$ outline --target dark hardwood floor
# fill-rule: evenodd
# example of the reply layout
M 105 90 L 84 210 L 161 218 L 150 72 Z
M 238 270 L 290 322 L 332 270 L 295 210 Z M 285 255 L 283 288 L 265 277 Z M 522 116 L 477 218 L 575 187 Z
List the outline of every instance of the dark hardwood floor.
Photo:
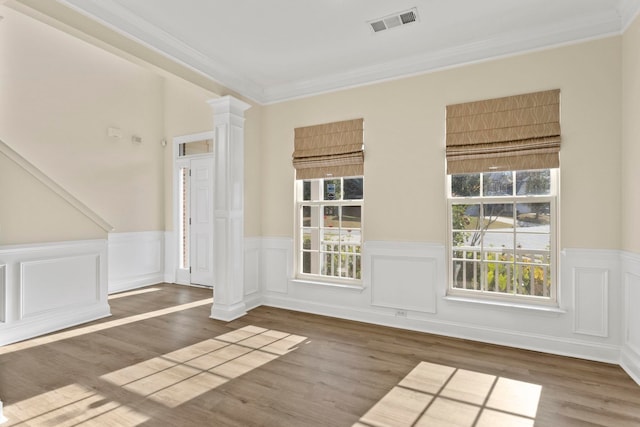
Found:
M 0 396 L 5 406 L 6 426 L 130 426 L 349 426 L 456 425 L 472 427 L 496 426 L 640 426 L 640 387 L 618 366 L 551 355 L 265 307 L 256 308 L 243 318 L 227 323 L 209 319 L 211 290 L 173 285 L 160 285 L 115 295 L 110 301 L 113 317 L 0 348 Z

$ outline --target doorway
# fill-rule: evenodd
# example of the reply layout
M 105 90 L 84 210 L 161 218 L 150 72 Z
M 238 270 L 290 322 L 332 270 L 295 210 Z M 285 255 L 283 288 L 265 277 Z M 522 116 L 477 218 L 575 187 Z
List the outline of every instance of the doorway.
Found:
M 213 132 L 202 133 L 174 138 L 174 229 L 177 235 L 176 244 L 177 261 L 176 270 L 176 283 L 213 287 L 214 272 L 213 267 L 213 203 L 214 173 Z

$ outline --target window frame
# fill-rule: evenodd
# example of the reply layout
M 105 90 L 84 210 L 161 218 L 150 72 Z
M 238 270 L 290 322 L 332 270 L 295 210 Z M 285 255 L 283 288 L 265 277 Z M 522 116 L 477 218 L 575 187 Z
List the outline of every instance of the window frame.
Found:
M 446 185 L 447 207 L 447 286 L 446 295 L 451 297 L 483 300 L 489 302 L 510 303 L 522 305 L 559 307 L 559 295 L 559 212 L 560 172 L 559 168 L 549 168 L 550 174 L 550 189 L 549 194 L 539 195 L 517 195 L 516 177 L 515 173 L 526 171 L 494 171 L 496 172 L 512 172 L 513 187 L 510 195 L 482 196 L 483 186 L 480 187 L 480 195 L 467 197 L 451 196 L 452 174 L 447 174 Z M 549 296 L 540 296 L 499 292 L 483 289 L 486 284 L 484 276 L 488 273 L 486 269 L 489 263 L 482 255 L 493 251 L 485 251 L 482 243 L 478 247 L 481 274 L 480 289 L 463 289 L 454 287 L 454 273 L 453 275 L 456 247 L 453 241 L 453 205 L 468 204 L 489 205 L 494 204 L 549 203 L 550 226 L 549 231 L 549 273 L 551 285 L 549 289 Z M 479 172 L 481 183 L 483 179 L 483 173 L 489 173 L 493 171 Z M 517 236 L 515 226 L 513 232 Z M 514 260 L 514 265 L 519 263 Z
M 363 287 L 363 259 L 364 237 L 364 176 L 330 177 L 307 179 L 296 179 L 294 191 L 294 214 L 295 218 L 294 243 L 294 280 L 324 284 Z M 303 220 L 303 206 L 317 206 L 320 213 L 326 205 L 339 207 L 350 206 L 360 206 L 360 234 L 359 253 L 355 256 L 359 257 L 360 278 L 353 278 L 321 274 L 322 268 L 322 253 L 330 253 L 322 250 L 322 242 L 318 241 L 320 245 L 317 250 L 308 250 L 304 248 L 304 239 L 305 229 L 317 228 L 319 235 L 324 227 L 320 221 L 317 226 L 305 226 Z M 362 199 L 324 200 L 324 180 L 341 180 L 341 191 L 344 191 L 344 180 L 353 179 L 362 179 L 363 187 Z M 305 252 L 318 252 L 318 273 L 303 273 L 303 258 Z M 312 187 L 317 186 L 312 190 L 312 194 L 316 196 L 316 200 L 303 200 L 304 186 L 304 181 L 312 181 Z M 338 256 L 343 255 L 340 250 Z

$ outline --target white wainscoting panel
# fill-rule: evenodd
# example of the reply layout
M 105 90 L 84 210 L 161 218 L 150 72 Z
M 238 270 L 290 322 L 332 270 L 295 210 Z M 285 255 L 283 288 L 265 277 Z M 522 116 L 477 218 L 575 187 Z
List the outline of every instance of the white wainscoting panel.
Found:
M 4 290 L 4 322 L 0 322 L 0 345 L 8 344 L 110 315 L 107 294 L 107 240 L 102 240 L 79 241 L 8 246 L 0 247 L 0 281 Z
M 264 238 L 262 241 L 263 250 L 261 264 L 261 274 L 264 286 L 264 290 L 268 292 L 288 293 L 288 279 L 292 276 L 293 254 L 293 243 L 292 239 L 286 238 Z
M 159 231 L 145 232 L 110 233 L 108 237 L 109 271 L 108 270 L 109 294 L 164 282 L 164 259 L 165 255 L 164 244 L 164 231 Z
M 7 295 L 7 291 L 6 282 L 7 284 L 6 272 L 7 270 L 6 265 L 0 265 L 0 323 L 5 323 Z
M 260 289 L 260 275 L 261 239 L 253 237 L 255 238 L 244 238 L 244 294 L 247 296 L 259 293 Z
M 59 258 L 53 258 L 23 262 L 20 263 L 20 319 L 39 315 L 54 310 L 97 303 L 100 298 L 100 254 L 88 254 Z M 65 291 L 64 299 L 59 296 L 61 288 Z
M 636 382 L 640 385 L 640 254 L 635 254 L 626 252 L 622 254 L 622 267 L 624 292 L 623 341 L 621 356 L 621 365 L 629 375 L 633 377 Z
M 626 278 L 625 300 L 626 306 L 625 314 L 626 334 L 626 344 L 635 352 L 640 355 L 640 276 L 635 274 L 627 273 Z
M 369 253 L 371 269 L 371 304 L 375 306 L 429 313 L 436 313 L 437 264 L 435 258 L 379 255 Z
M 291 266 L 293 259 L 293 241 L 288 238 L 269 238 L 263 240 L 261 271 L 263 304 L 278 307 L 455 337 L 613 363 L 619 361 L 622 336 L 620 252 L 609 250 L 565 249 L 560 264 L 559 280 L 560 307 L 552 307 L 447 297 L 447 273 L 446 248 L 443 244 L 419 242 L 367 241 L 363 249 L 363 287 L 295 280 Z
M 388 242 L 373 241 L 365 243 L 364 251 L 365 285 L 371 288 L 371 306 L 390 308 L 403 311 L 409 310 L 414 312 L 435 314 L 437 310 L 437 296 L 438 288 L 442 289 L 445 278 L 444 248 L 440 245 L 406 242 Z
M 609 273 L 608 269 L 584 267 L 574 267 L 573 273 L 574 317 L 574 333 L 604 337 L 608 337 L 608 315 Z

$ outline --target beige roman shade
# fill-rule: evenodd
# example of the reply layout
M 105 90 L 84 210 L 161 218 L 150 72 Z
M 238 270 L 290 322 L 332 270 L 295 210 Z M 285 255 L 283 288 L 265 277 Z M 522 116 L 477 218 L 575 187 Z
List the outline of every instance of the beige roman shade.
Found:
M 560 135 L 560 111 L 559 107 L 560 89 L 446 106 L 446 154 L 448 174 L 472 173 L 501 170 L 518 170 L 555 168 L 559 167 Z
M 357 176 L 363 175 L 364 154 L 363 147 L 363 119 L 350 120 L 305 127 L 295 129 L 295 134 L 293 160 L 293 165 L 296 170 L 296 179 L 313 179 L 317 178 Z

